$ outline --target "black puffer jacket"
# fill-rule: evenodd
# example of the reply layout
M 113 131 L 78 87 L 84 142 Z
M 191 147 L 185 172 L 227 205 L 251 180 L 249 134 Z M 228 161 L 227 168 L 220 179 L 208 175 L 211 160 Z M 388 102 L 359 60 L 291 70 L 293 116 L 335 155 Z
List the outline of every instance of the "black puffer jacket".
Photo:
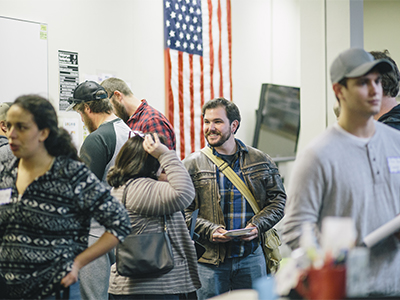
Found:
M 388 112 L 380 117 L 378 120 L 379 121 L 385 123 L 385 124 L 394 128 L 398 130 L 400 130 L 400 104 L 393 108 Z

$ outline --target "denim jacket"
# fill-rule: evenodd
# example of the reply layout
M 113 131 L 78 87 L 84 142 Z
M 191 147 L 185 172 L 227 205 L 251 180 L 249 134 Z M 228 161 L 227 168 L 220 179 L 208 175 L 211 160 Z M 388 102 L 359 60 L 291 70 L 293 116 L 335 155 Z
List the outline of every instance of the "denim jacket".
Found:
M 200 235 L 199 242 L 205 246 L 206 251 L 199 260 L 199 262 L 217 265 L 224 261 L 226 252 L 225 243 L 216 243 L 212 241 L 212 236 L 215 230 L 221 227 L 225 228 L 224 218 L 220 203 L 220 196 L 216 178 L 216 167 L 211 160 L 204 155 L 200 150 L 189 155 L 183 162 L 191 177 L 195 188 L 195 199 L 185 211 L 186 220 L 189 224 L 191 218 L 191 214 L 194 210 L 199 209 L 199 213 L 194 231 Z M 242 149 L 239 154 L 240 167 L 246 183 L 248 187 L 253 194 L 261 210 L 248 222 L 253 224 L 258 228 L 259 234 L 263 233 L 273 227 L 283 217 L 286 198 L 285 190 L 277 167 L 270 157 L 261 151 L 249 146 L 245 146 L 241 141 L 237 140 Z

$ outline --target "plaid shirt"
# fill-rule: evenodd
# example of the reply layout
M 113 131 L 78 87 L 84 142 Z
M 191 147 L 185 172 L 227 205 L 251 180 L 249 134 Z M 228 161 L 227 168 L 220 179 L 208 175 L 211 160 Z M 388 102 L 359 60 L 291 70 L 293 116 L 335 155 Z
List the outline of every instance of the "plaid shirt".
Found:
M 174 130 L 172 126 L 166 117 L 161 113 L 155 109 L 148 105 L 147 101 L 143 99 L 142 102 L 135 112 L 129 119 L 126 124 L 134 131 L 140 131 L 144 133 L 153 132 L 166 137 L 166 143 L 167 147 L 171 150 L 176 150 L 175 139 L 175 135 Z
M 217 168 L 217 182 L 221 199 L 220 205 L 223 212 L 226 230 L 238 229 L 245 228 L 247 224 L 254 215 L 254 213 L 249 203 L 227 177 Z M 227 258 L 236 257 L 244 257 L 254 252 L 257 248 L 260 240 L 257 238 L 249 242 L 246 242 L 239 239 L 235 239 L 227 244 Z M 225 160 L 237 175 L 244 181 L 244 179 L 240 167 L 240 159 L 242 152 L 246 152 L 248 151 L 245 145 L 241 141 L 236 139 L 237 146 L 237 151 L 231 161 L 226 160 L 227 156 L 222 155 L 213 149 L 213 154 Z

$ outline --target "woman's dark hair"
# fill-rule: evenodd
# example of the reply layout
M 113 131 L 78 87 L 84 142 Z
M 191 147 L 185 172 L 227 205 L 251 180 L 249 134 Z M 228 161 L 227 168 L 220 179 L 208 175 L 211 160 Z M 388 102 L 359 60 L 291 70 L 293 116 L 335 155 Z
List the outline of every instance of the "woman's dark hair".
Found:
M 139 135 L 135 135 L 126 142 L 120 150 L 116 158 L 115 165 L 111 167 L 107 177 L 107 182 L 113 187 L 118 187 L 126 183 L 131 178 L 149 177 L 157 180 L 157 172 L 160 167 L 159 161 L 154 157 L 146 152 L 143 147 L 143 137 Z M 159 136 L 160 141 L 165 145 L 166 140 L 164 136 Z
M 47 128 L 49 129 L 49 135 L 44 142 L 45 147 L 48 153 L 53 156 L 66 156 L 75 160 L 80 160 L 77 154 L 77 150 L 72 143 L 71 135 L 64 129 L 58 127 L 58 120 L 56 112 L 51 103 L 46 99 L 38 95 L 31 94 L 29 95 L 24 95 L 17 98 L 12 105 L 16 105 L 32 114 L 34 121 L 40 130 Z

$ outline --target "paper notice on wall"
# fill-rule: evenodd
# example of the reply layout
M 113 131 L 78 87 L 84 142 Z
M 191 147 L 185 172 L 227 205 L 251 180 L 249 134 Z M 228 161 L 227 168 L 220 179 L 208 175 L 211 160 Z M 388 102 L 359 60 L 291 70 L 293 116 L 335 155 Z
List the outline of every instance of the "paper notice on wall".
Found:
M 82 76 L 83 80 L 81 81 L 87 81 L 85 80 L 92 81 L 99 83 L 99 84 L 106 79 L 114 77 L 118 77 L 117 76 L 111 73 L 97 73 L 96 75 L 92 74 L 83 74 Z
M 73 143 L 77 148 L 80 147 L 79 136 L 78 137 L 79 129 L 79 123 L 78 119 L 74 119 L 70 118 L 72 119 L 64 119 L 63 122 L 63 128 L 68 131 L 71 136 Z
M 58 53 L 59 62 L 60 84 L 59 110 L 62 111 L 66 109 L 69 105 L 68 99 L 73 96 L 73 92 L 79 83 L 78 60 L 78 53 L 74 52 L 59 50 Z

